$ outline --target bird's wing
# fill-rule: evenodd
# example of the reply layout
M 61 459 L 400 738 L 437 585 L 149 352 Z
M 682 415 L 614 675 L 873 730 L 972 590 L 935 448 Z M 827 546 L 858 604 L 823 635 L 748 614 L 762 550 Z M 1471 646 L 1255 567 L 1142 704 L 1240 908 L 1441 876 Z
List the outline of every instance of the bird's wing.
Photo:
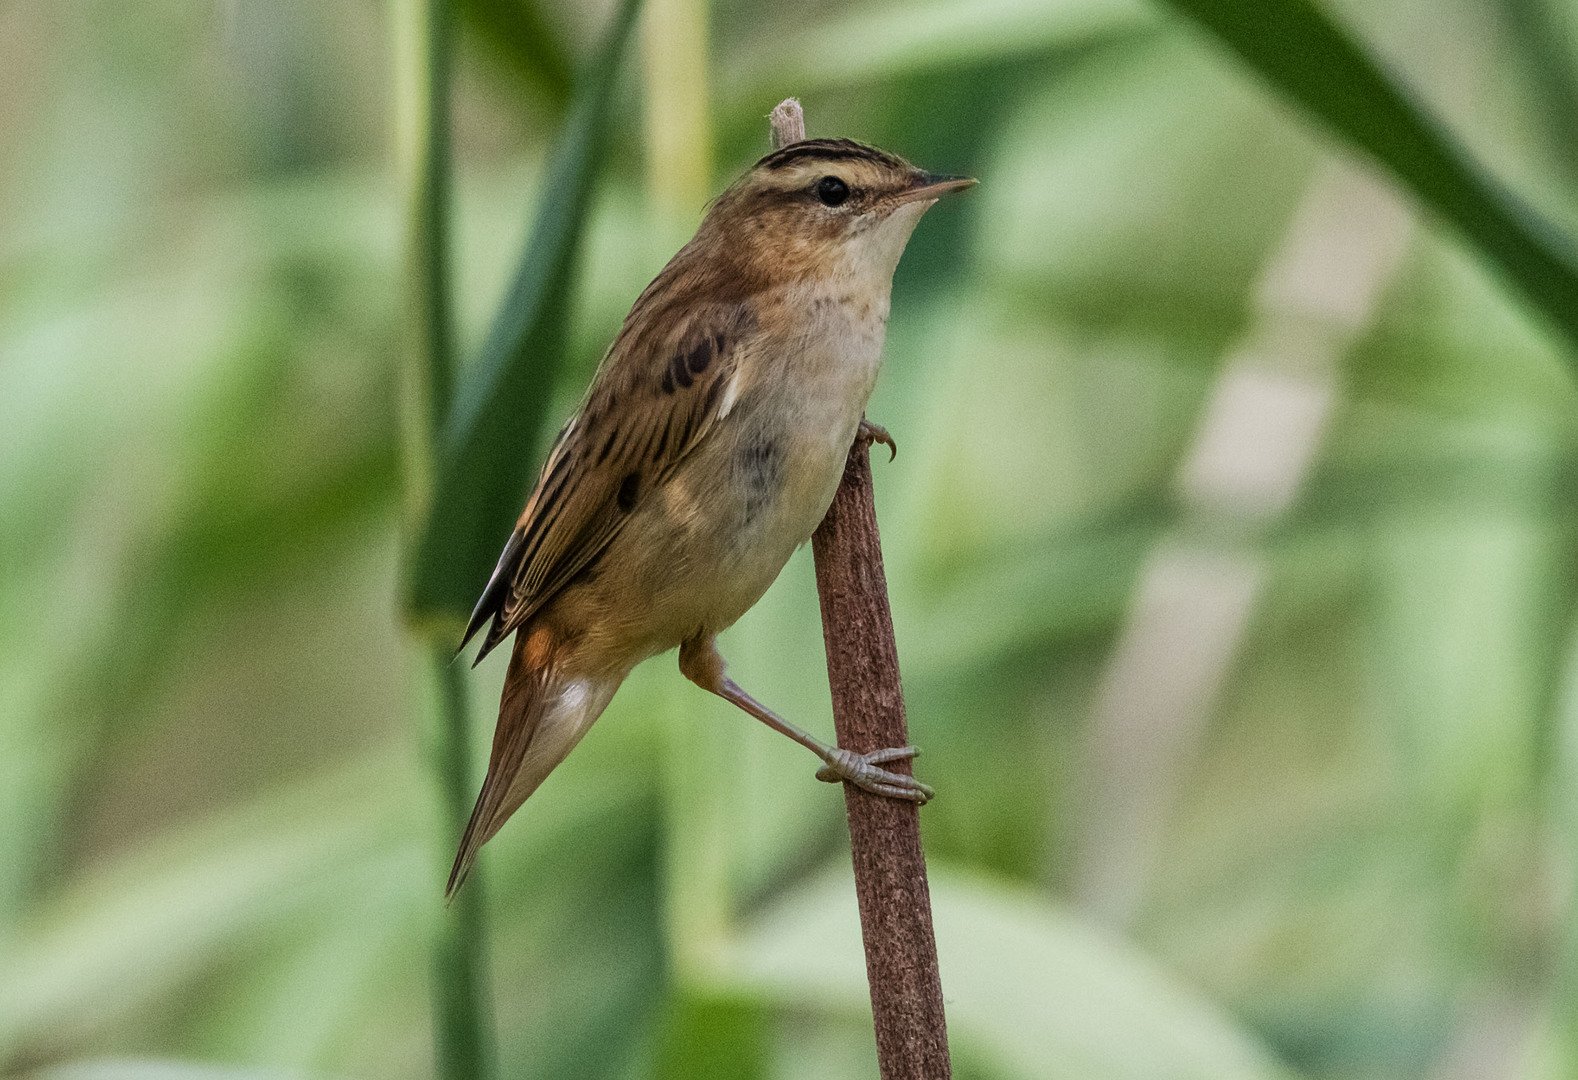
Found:
M 732 408 L 738 391 L 739 359 L 755 328 L 749 303 L 661 305 L 674 317 L 655 317 L 638 301 L 599 371 L 581 409 L 561 433 L 467 627 L 465 642 L 492 619 L 477 662 L 600 556 L 639 503 L 650 496 Z

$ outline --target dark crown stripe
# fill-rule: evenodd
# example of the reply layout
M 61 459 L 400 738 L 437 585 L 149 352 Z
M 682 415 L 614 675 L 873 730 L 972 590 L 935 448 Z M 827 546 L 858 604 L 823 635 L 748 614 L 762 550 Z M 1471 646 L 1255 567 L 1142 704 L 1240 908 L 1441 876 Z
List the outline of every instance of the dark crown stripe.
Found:
M 899 159 L 881 150 L 846 139 L 814 139 L 790 144 L 764 157 L 757 163 L 758 167 L 773 169 L 783 168 L 798 161 L 811 160 L 848 161 L 854 160 L 871 162 L 897 168 L 903 164 Z

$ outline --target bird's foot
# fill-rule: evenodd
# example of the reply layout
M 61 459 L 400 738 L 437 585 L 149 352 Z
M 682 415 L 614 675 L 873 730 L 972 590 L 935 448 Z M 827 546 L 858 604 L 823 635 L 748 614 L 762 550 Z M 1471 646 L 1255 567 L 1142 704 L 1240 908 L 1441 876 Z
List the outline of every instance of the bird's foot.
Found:
M 934 796 L 934 790 L 912 776 L 896 773 L 880 767 L 886 763 L 914 758 L 920 752 L 915 746 L 880 749 L 866 754 L 859 754 L 837 747 L 828 748 L 826 763 L 816 774 L 817 779 L 831 783 L 848 782 L 874 794 L 924 804 Z
M 862 418 L 857 431 L 857 442 L 862 442 L 866 445 L 879 444 L 885 445 L 890 451 L 890 462 L 896 458 L 896 443 L 890 433 L 883 427 Z

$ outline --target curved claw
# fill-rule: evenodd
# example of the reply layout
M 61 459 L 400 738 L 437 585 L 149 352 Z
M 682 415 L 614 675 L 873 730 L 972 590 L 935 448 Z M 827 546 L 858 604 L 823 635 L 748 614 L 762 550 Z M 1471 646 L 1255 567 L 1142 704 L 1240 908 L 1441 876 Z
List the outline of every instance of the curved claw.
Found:
M 868 446 L 875 443 L 879 443 L 889 448 L 890 452 L 890 462 L 896 459 L 897 450 L 895 441 L 889 432 L 883 427 L 862 418 L 857 433 L 857 441 L 862 441 Z
M 866 754 L 857 754 L 841 748 L 833 748 L 827 762 L 816 774 L 817 779 L 831 783 L 848 782 L 874 794 L 913 802 L 923 805 L 934 797 L 935 791 L 913 777 L 883 769 L 881 765 L 889 762 L 913 758 L 919 754 L 918 749 L 912 746 L 882 749 Z

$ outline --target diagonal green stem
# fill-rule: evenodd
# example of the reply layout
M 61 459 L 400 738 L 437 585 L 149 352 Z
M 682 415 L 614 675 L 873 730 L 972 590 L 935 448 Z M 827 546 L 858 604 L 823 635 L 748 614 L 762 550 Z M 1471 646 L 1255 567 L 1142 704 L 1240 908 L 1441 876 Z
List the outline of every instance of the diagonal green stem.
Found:
M 407 300 L 410 336 L 402 376 L 404 396 L 404 505 L 408 539 L 425 518 L 432 499 L 438 430 L 453 398 L 453 337 L 449 257 L 451 140 L 449 108 L 453 16 L 445 0 L 402 0 L 400 7 L 402 92 L 402 156 L 409 178 Z M 496 1071 L 486 983 L 483 891 L 476 881 L 450 908 L 439 913 L 433 943 L 435 1074 L 444 1080 L 490 1080 Z M 448 861 L 448 844 L 460 834 L 468 814 L 471 790 L 465 669 L 452 663 L 448 643 L 432 638 L 423 642 L 424 680 L 433 690 L 423 741 L 436 786 L 443 863 Z M 433 895 L 436 903 L 443 872 L 435 870 Z
M 1570 356 L 1578 352 L 1578 251 L 1571 240 L 1486 169 L 1398 79 L 1319 4 L 1309 0 L 1161 0 L 1210 32 L 1274 87 L 1307 110 L 1338 135 L 1385 166 L 1419 202 L 1457 230 L 1566 341 Z

